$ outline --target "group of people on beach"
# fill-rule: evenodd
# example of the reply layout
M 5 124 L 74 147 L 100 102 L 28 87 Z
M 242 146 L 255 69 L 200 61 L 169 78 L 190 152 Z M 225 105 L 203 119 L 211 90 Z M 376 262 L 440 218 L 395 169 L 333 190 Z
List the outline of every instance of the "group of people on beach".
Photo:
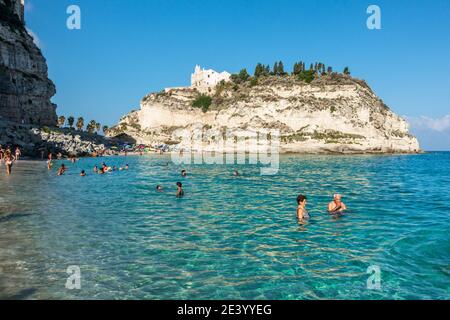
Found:
M 348 209 L 342 200 L 342 195 L 338 194 L 334 194 L 333 201 L 331 201 L 328 205 L 327 211 L 328 209 L 329 214 L 334 215 L 338 215 L 343 213 Z M 297 218 L 299 222 L 303 222 L 307 221 L 310 217 L 308 210 L 306 209 L 307 201 L 307 197 L 301 193 L 297 198 L 298 207 L 297 210 Z
M 12 166 L 14 162 L 19 160 L 21 155 L 21 151 L 19 147 L 16 147 L 14 153 L 11 151 L 11 147 L 7 146 L 4 150 L 2 145 L 0 145 L 0 164 L 4 162 L 6 167 L 6 174 L 9 175 L 11 174 Z

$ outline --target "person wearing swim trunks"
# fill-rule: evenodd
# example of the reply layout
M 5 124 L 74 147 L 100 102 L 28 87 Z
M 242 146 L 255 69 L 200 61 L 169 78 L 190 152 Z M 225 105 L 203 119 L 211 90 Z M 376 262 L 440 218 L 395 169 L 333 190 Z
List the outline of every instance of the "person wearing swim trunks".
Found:
M 310 218 L 310 216 L 307 210 L 306 211 L 307 197 L 301 194 L 297 197 L 298 208 L 297 209 L 297 218 L 299 222 L 303 222 L 308 219 Z
M 347 209 L 346 205 L 342 202 L 342 196 L 339 194 L 335 194 L 334 196 L 334 200 L 328 204 L 328 211 L 330 214 L 341 213 Z

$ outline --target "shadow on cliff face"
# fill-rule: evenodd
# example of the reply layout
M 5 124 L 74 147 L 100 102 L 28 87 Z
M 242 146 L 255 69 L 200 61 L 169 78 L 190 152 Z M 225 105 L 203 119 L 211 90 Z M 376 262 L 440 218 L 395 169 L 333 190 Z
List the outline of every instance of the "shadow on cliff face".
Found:
M 112 144 L 119 144 L 117 145 L 128 144 L 133 145 L 137 143 L 137 140 L 135 139 L 131 136 L 125 133 L 122 133 L 118 135 L 110 138 L 111 145 Z

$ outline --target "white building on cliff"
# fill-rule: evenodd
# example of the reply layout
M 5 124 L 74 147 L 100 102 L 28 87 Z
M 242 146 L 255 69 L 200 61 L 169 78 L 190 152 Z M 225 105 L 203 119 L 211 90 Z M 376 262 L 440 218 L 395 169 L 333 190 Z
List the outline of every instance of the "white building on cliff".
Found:
M 191 76 L 191 88 L 194 88 L 203 93 L 207 93 L 212 91 L 217 84 L 221 81 L 230 81 L 231 74 L 225 71 L 220 73 L 215 71 L 211 69 L 206 70 L 197 65 L 195 68 L 194 72 Z

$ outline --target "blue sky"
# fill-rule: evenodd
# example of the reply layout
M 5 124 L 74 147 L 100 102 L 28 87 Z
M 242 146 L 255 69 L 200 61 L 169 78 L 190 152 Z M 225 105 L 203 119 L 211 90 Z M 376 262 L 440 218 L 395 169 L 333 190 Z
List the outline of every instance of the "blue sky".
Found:
M 450 150 L 450 73 L 450 0 L 408 0 L 373 1 L 355 0 L 239 0 L 68 0 L 26 0 L 26 25 L 35 35 L 48 62 L 50 78 L 56 83 L 58 93 L 52 100 L 58 104 L 58 115 L 83 116 L 86 120 L 95 119 L 103 124 L 112 125 L 131 110 L 139 108 L 139 100 L 149 92 L 158 91 L 165 87 L 188 85 L 195 64 L 235 73 L 245 66 L 252 73 L 257 62 L 273 65 L 274 60 L 282 60 L 289 71 L 294 62 L 300 60 L 308 62 L 321 61 L 339 71 L 348 65 L 354 76 L 367 80 L 377 94 L 397 113 L 408 117 L 424 148 L 430 150 Z M 82 30 L 66 29 L 67 7 L 73 3 L 81 7 Z M 382 13 L 382 30 L 368 30 L 366 9 L 371 4 L 379 5 Z

